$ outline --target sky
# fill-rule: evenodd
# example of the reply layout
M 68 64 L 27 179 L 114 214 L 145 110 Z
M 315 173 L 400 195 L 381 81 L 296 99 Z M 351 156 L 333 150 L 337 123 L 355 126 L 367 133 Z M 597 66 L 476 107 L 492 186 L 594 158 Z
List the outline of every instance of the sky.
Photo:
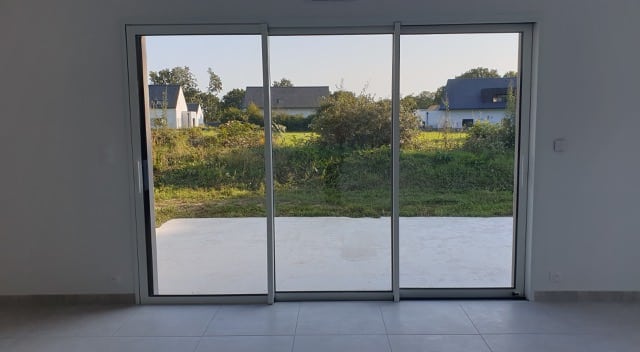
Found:
M 328 86 L 332 92 L 340 88 L 356 92 L 365 92 L 380 98 L 391 97 L 392 35 L 345 35 L 341 36 L 273 36 L 269 37 L 271 81 L 287 78 L 297 86 Z M 518 34 L 511 33 L 483 34 L 401 35 L 400 91 L 402 96 L 427 91 L 434 91 L 439 87 L 445 85 L 447 80 L 475 67 L 485 67 L 498 70 L 500 74 L 510 71 L 518 71 Z M 262 85 L 262 64 L 260 35 L 216 35 L 212 36 L 155 36 L 146 38 L 148 71 L 156 71 L 177 66 L 188 66 L 195 75 L 201 90 L 206 90 L 208 83 L 207 67 L 220 76 L 223 85 L 222 96 L 231 89 Z

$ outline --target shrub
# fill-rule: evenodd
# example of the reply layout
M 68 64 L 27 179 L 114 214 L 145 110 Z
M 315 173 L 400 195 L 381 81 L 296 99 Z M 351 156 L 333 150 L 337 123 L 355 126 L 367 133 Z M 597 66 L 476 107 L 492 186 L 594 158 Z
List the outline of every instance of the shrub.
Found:
M 312 130 L 319 134 L 321 141 L 326 144 L 361 148 L 368 147 L 377 147 L 391 144 L 391 100 L 375 100 L 372 96 L 363 94 L 356 96 L 353 92 L 338 91 L 323 99 L 317 113 L 310 126 Z M 408 142 L 418 129 L 418 120 L 413 114 L 410 108 L 402 106 L 400 116 L 401 143 Z
M 264 126 L 264 115 L 262 110 L 253 103 L 250 103 L 246 110 L 247 120 L 250 123 L 261 126 Z
M 222 115 L 220 119 L 220 122 L 224 123 L 232 121 L 248 122 L 248 115 L 240 109 L 236 107 L 227 107 L 222 113 Z
M 219 144 L 225 147 L 253 147 L 262 145 L 264 141 L 263 129 L 253 124 L 237 121 L 230 121 L 223 124 L 218 127 L 218 134 L 217 136 Z
M 273 122 L 281 125 L 285 126 L 287 131 L 294 132 L 298 132 L 309 131 L 309 125 L 312 119 L 306 118 L 300 114 L 295 115 L 291 115 L 283 113 L 278 113 L 273 116 Z
M 482 152 L 496 152 L 509 150 L 514 144 L 514 138 L 513 129 L 509 126 L 511 125 L 508 119 L 504 119 L 500 124 L 492 124 L 486 121 L 478 121 L 471 127 L 467 129 L 468 137 L 463 145 L 463 149 L 477 153 Z

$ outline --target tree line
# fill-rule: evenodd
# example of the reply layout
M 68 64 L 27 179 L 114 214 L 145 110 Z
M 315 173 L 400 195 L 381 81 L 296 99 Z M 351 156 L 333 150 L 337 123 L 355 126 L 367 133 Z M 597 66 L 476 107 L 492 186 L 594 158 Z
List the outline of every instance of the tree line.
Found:
M 209 83 L 205 91 L 200 91 L 196 77 L 190 70 L 188 66 L 177 67 L 149 72 L 149 79 L 152 84 L 165 85 L 181 85 L 187 103 L 199 103 L 203 110 L 204 118 L 206 123 L 234 121 L 234 120 L 262 125 L 262 111 L 256 106 L 252 104 L 243 109 L 243 102 L 246 91 L 240 88 L 235 88 L 229 91 L 220 98 L 218 96 L 223 87 L 222 79 L 210 68 L 206 69 L 209 76 Z M 411 111 L 418 109 L 426 109 L 433 105 L 445 104 L 445 86 L 441 86 L 435 92 L 423 91 L 417 94 L 408 95 L 402 98 L 401 103 L 404 110 Z M 517 72 L 509 71 L 500 76 L 497 70 L 483 67 L 476 67 L 456 76 L 455 79 L 466 78 L 500 78 L 517 77 Z M 308 124 L 312 121 L 302 121 L 303 117 L 298 118 L 290 116 L 275 116 L 274 120 L 297 125 L 296 130 L 300 129 L 299 125 Z M 293 82 L 285 77 L 272 83 L 272 87 L 294 87 Z M 372 100 L 368 98 L 359 101 Z M 342 89 L 337 92 L 344 92 Z

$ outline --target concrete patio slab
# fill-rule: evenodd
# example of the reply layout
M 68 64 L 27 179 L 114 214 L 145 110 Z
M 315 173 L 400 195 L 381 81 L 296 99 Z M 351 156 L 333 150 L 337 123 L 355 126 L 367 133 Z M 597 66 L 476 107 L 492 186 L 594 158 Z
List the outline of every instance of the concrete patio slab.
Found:
M 281 291 L 366 291 L 391 289 L 391 243 L 389 218 L 303 217 L 276 218 L 276 290 Z M 204 219 L 172 219 L 156 229 L 158 284 L 159 294 L 257 294 L 266 293 L 267 284 L 266 263 L 266 218 L 208 218 Z M 511 287 L 513 240 L 513 221 L 511 217 L 475 218 L 449 217 L 412 217 L 400 219 L 400 286 L 406 288 L 446 288 Z

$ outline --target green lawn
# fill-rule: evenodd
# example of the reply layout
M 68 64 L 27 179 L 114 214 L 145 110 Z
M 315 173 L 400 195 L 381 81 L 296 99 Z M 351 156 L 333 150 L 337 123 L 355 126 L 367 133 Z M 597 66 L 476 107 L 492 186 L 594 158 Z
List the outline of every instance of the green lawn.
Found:
M 180 189 L 160 187 L 155 189 L 156 209 L 156 224 L 159 225 L 173 218 L 244 217 L 266 216 L 265 199 L 264 191 L 242 191 L 238 189 L 221 191 L 206 188 Z M 390 190 L 378 189 L 366 192 L 319 192 L 313 189 L 276 190 L 275 199 L 276 216 L 328 216 L 371 217 L 390 216 L 391 212 Z M 508 191 L 497 192 L 477 190 L 461 192 L 429 192 L 412 189 L 407 189 L 400 192 L 400 216 L 510 216 L 512 212 L 512 193 Z

